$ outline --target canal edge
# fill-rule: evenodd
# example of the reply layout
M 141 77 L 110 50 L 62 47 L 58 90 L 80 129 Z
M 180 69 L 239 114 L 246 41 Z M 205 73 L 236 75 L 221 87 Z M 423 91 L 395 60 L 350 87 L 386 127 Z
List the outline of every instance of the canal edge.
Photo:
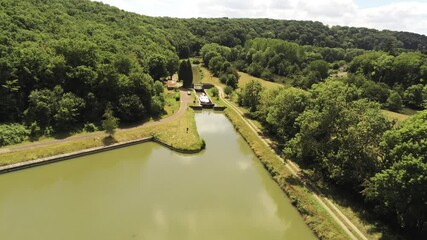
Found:
M 179 149 L 169 145 L 157 139 L 153 136 L 119 143 L 117 143 L 111 145 L 92 148 L 77 151 L 43 158 L 40 158 L 23 162 L 0 166 L 0 174 L 4 174 L 17 171 L 35 167 L 49 164 L 62 161 L 69 160 L 73 158 L 81 157 L 94 154 L 108 151 L 122 148 L 139 144 L 149 142 L 154 142 L 176 152 L 186 154 L 193 154 L 201 152 L 204 148 L 193 150 L 189 150 Z

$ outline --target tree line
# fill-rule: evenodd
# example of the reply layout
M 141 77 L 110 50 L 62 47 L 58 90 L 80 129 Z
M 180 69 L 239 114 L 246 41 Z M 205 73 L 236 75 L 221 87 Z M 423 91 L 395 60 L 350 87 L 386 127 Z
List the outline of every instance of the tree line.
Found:
M 426 223 L 426 140 L 427 112 L 423 111 L 396 127 L 380 113 L 380 107 L 398 110 L 404 106 L 420 109 L 426 108 L 427 93 L 426 36 L 410 33 L 336 26 L 328 27 L 319 22 L 258 19 L 183 19 L 148 17 L 126 12 L 104 4 L 87 0 L 2 0 L 0 4 L 0 96 L 0 145 L 15 144 L 27 138 L 84 128 L 88 131 L 94 131 L 100 126 L 111 129 L 120 121 L 131 123 L 161 115 L 165 102 L 162 83 L 158 81 L 177 72 L 187 87 L 192 84 L 191 63 L 183 59 L 200 54 L 206 67 L 226 85 L 227 95 L 238 87 L 239 70 L 270 80 L 285 83 L 288 87 L 266 91 L 254 81 L 238 91 L 238 104 L 248 107 L 252 116 L 260 121 L 265 129 L 282 144 L 283 154 L 314 170 L 330 181 L 365 199 L 378 215 L 409 232 L 422 232 Z M 332 79 L 331 74 L 348 70 L 351 75 Z
M 425 52 L 427 49 L 427 37 L 423 35 L 406 32 L 398 32 L 386 30 L 381 31 L 373 29 L 339 26 L 334 26 L 330 27 L 316 21 L 277 20 L 269 19 L 230 19 L 226 18 L 206 19 L 197 18 L 199 19 L 188 19 L 184 20 L 185 24 L 195 36 L 200 37 L 206 43 L 211 42 L 230 47 L 234 47 L 239 45 L 243 46 L 247 41 L 257 38 L 268 38 L 284 40 L 302 45 L 309 45 L 323 47 L 349 49 L 353 48 L 369 50 L 387 51 L 392 50 L 397 51 L 408 49 Z
M 366 51 L 354 49 L 345 50 L 307 46 L 301 46 L 297 44 L 275 39 L 258 38 L 247 42 L 244 47 L 239 46 L 231 48 L 213 43 L 204 45 L 200 51 L 205 65 L 212 71 L 214 75 L 220 77 L 222 82 L 235 87 L 239 77 L 235 70 L 246 72 L 253 76 L 276 82 L 280 82 L 305 89 L 309 89 L 313 84 L 321 82 L 330 77 L 331 73 L 344 72 L 348 71 L 349 77 L 342 80 L 358 87 L 364 97 L 380 103 L 382 107 L 395 111 L 401 110 L 404 106 L 416 109 L 424 109 L 427 105 L 427 88 L 425 83 L 427 64 L 427 55 L 417 52 L 404 52 L 395 56 L 388 53 L 375 51 Z
M 0 42 L 0 93 L 2 97 L 0 104 L 0 122 L 10 124 L 8 128 L 22 123 L 28 131 L 20 131 L 21 135 L 35 138 L 39 136 L 78 130 L 84 126 L 99 125 L 108 105 L 112 113 L 124 123 L 136 122 L 162 114 L 165 101 L 163 93 L 156 90 L 157 81 L 176 72 L 179 59 L 174 47 L 164 36 L 163 30 L 140 24 L 146 17 L 127 13 L 100 3 L 81 0 L 77 1 L 1 1 L 0 14 L 2 18 Z M 3 143 L 15 143 L 21 141 L 23 137 Z M 8 139 L 13 139 L 12 135 L 8 134 Z
M 284 87 L 279 89 L 265 90 L 258 81 L 253 81 L 244 86 L 239 92 L 238 103 L 248 108 L 252 117 L 260 121 L 266 132 L 278 141 L 281 146 L 285 157 L 295 160 L 305 168 L 313 169 L 316 174 L 336 185 L 343 191 L 363 199 L 376 215 L 393 226 L 397 227 L 404 233 L 414 237 L 419 237 L 425 233 L 427 207 L 425 203 L 427 179 L 427 144 L 425 140 L 427 136 L 427 110 L 422 111 L 396 127 L 381 111 L 380 104 L 364 97 L 362 91 L 356 86 L 341 80 L 331 79 L 315 84 L 307 90 L 293 87 Z

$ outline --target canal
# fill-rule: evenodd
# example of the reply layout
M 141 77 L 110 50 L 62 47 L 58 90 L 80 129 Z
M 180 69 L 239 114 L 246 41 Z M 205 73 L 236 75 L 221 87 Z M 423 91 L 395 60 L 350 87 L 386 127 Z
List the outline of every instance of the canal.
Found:
M 93 239 L 113 240 L 120 239 L 216 239 L 316 239 L 312 233 L 304 223 L 301 217 L 269 175 L 246 143 L 223 114 L 206 111 L 196 114 L 197 127 L 201 136 L 206 142 L 208 148 L 199 154 L 187 155 L 174 152 L 155 143 L 146 143 L 16 172 L 0 175 L 0 227 L 1 239 L 13 240 L 36 239 L 50 240 Z

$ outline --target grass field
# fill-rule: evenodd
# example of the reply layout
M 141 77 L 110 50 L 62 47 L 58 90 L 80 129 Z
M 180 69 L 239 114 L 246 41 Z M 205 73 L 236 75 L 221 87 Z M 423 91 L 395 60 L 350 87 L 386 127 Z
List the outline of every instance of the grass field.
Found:
M 398 121 L 396 122 L 401 122 L 409 118 L 410 116 L 405 114 L 394 112 L 387 110 L 382 110 L 382 111 L 388 118 Z
M 200 67 L 201 66 L 192 64 L 193 81 L 194 84 L 200 84 L 202 82 L 202 78 L 201 74 Z
M 194 111 L 188 107 L 184 115 L 178 119 L 167 123 L 151 127 L 147 129 L 151 135 L 154 135 L 157 139 L 166 144 L 180 150 L 196 151 L 201 149 L 203 144 L 202 140 L 198 133 L 196 124 L 194 116 Z
M 246 84 L 252 80 L 254 80 L 260 82 L 262 86 L 266 88 L 267 89 L 278 88 L 283 86 L 282 84 L 268 81 L 265 80 L 260 78 L 254 77 L 248 74 L 243 72 L 239 72 L 240 77 L 239 80 L 239 85 L 238 83 L 239 88 L 241 88 L 246 85 Z
M 385 115 L 390 118 L 394 120 L 396 120 L 397 123 L 399 123 L 409 118 L 413 115 L 417 113 L 417 111 L 412 109 L 407 108 L 403 108 L 400 112 L 395 112 L 387 110 L 382 110 Z

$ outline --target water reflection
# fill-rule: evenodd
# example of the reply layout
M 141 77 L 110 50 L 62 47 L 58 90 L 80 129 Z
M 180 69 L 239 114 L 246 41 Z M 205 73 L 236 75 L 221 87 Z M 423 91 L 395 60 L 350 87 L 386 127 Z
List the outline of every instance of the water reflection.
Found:
M 195 155 L 185 155 L 173 152 L 154 143 L 148 143 L 19 172 L 4 175 L 0 175 L 0 230 L 3 239 L 310 239 L 314 238 L 296 211 L 263 168 L 243 139 L 236 133 L 231 124 L 224 115 L 211 112 L 196 113 L 196 120 L 200 134 L 207 144 L 207 150 Z

